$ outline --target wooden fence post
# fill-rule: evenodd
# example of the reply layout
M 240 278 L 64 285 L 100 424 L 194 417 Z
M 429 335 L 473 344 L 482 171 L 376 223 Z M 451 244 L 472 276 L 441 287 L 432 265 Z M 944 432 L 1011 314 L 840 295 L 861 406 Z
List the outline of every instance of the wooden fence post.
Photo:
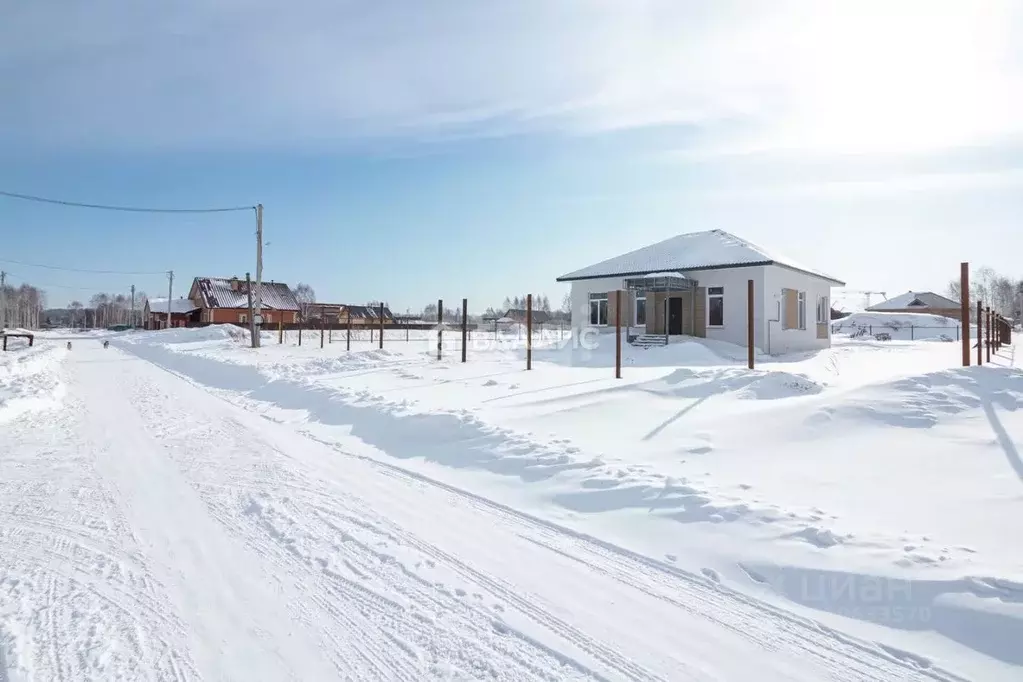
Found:
M 527 294 L 527 318 L 526 323 L 527 327 L 526 356 L 527 364 L 526 369 L 531 371 L 532 357 L 532 294 Z
M 462 363 L 466 363 L 467 359 L 467 298 L 463 298 L 462 303 L 462 342 L 461 359 Z
M 383 350 L 384 342 L 384 306 L 383 302 L 380 302 L 379 307 L 380 326 L 380 330 L 379 348 Z
M 301 347 L 302 343 L 302 330 L 303 324 L 301 318 L 300 319 L 298 325 L 298 346 Z
M 438 321 L 437 344 L 437 359 L 441 361 L 442 355 L 442 351 L 443 331 L 442 327 L 443 323 L 443 299 L 438 299 Z
M 978 300 L 977 303 L 977 347 L 977 365 L 979 366 L 983 364 L 983 305 L 982 300 Z
M 347 309 L 346 336 L 346 351 L 350 351 L 351 341 L 351 310 L 349 306 Z
M 325 338 L 325 317 L 324 312 L 321 306 L 321 313 L 320 317 L 321 327 L 321 333 L 320 344 L 321 350 L 324 346 Z
M 615 375 L 617 379 L 621 379 L 621 360 L 622 354 L 621 331 L 621 290 L 617 288 L 615 292 L 616 310 L 616 317 L 615 321 L 616 331 L 616 354 Z
M 754 296 L 755 292 L 753 279 L 749 279 L 747 286 L 747 340 L 748 352 L 747 350 L 748 369 L 752 370 L 755 366 L 755 326 L 754 328 L 755 313 Z
M 970 366 L 970 338 L 969 321 L 971 316 L 969 288 L 969 262 L 961 262 L 960 285 L 960 290 L 961 306 L 960 317 L 963 329 L 962 328 L 961 341 L 962 365 L 966 367 Z
M 991 334 L 991 310 L 989 306 L 985 306 L 985 321 L 986 331 L 985 335 L 986 343 L 986 360 L 989 364 L 991 360 L 991 342 L 990 338 Z
M 279 321 L 279 345 L 284 343 L 284 314 L 282 311 L 281 317 Z

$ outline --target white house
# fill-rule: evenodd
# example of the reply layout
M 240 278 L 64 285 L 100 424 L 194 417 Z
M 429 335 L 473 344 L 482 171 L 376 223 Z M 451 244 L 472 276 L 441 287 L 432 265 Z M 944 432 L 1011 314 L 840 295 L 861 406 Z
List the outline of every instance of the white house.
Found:
M 771 355 L 830 347 L 830 287 L 845 285 L 842 281 L 769 252 L 721 229 L 679 235 L 561 276 L 557 281 L 571 283 L 572 323 L 577 333 L 589 326 L 613 332 L 616 320 L 616 291 L 621 291 L 622 309 L 621 324 L 646 343 L 684 335 L 715 339 L 745 346 L 747 337 L 747 304 L 748 280 L 754 281 L 754 345 Z

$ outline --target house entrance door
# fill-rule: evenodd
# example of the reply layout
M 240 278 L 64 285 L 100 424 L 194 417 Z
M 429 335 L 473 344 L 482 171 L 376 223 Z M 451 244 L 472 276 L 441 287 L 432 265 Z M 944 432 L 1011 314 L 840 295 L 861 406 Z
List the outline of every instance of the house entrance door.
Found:
M 667 327 L 669 335 L 681 335 L 683 332 L 683 299 L 674 297 L 668 300 L 668 322 Z

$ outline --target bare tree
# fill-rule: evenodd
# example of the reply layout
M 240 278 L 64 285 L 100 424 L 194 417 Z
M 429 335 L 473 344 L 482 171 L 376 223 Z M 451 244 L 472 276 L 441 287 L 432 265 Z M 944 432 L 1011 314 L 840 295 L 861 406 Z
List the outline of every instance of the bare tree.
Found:
M 314 290 L 311 285 L 304 283 L 298 283 L 293 290 L 294 295 L 300 306 L 300 312 L 302 319 L 309 319 L 311 309 L 316 300 L 316 295 Z
M 0 317 L 4 320 L 6 325 L 11 327 L 38 328 L 41 322 L 43 309 L 45 305 L 45 292 L 25 282 L 16 288 L 9 285 L 4 286 L 2 301 L 4 308 L 3 313 Z

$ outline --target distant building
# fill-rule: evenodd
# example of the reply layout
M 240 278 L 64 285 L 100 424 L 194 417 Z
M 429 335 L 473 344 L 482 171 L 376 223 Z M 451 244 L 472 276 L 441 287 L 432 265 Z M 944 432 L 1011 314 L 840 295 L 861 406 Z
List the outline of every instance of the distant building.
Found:
M 309 321 L 318 321 L 322 319 L 328 324 L 347 324 L 350 313 L 352 326 L 380 325 L 380 306 L 327 303 L 312 303 L 307 305 Z M 388 325 L 395 323 L 396 319 L 388 306 L 383 307 L 383 322 Z
M 181 327 L 205 324 L 234 324 L 245 325 L 249 323 L 249 293 L 246 282 L 236 277 L 228 278 L 197 277 L 193 281 L 188 296 L 170 301 L 170 327 Z M 264 324 L 293 323 L 297 321 L 299 304 L 287 284 L 271 281 L 262 283 L 261 312 Z M 167 327 L 168 298 L 152 298 L 147 301 L 144 310 L 145 326 L 150 329 L 161 329 Z
M 916 292 L 910 291 L 904 294 L 897 296 L 865 309 L 870 312 L 907 313 L 922 313 L 942 316 L 959 319 L 961 312 L 960 303 L 932 292 Z
M 143 318 L 147 329 L 162 329 L 167 327 L 168 305 L 168 298 L 151 298 L 146 301 L 143 312 Z M 184 327 L 199 321 L 197 313 L 199 309 L 190 299 L 184 298 L 170 300 L 171 327 Z
M 188 297 L 199 309 L 198 322 L 206 323 L 249 324 L 249 292 L 247 282 L 236 277 L 226 278 L 196 277 L 193 282 Z M 300 309 L 299 303 L 288 285 L 282 282 L 264 281 L 261 286 L 261 312 L 264 324 L 292 324 L 297 322 Z M 255 289 L 255 282 L 250 285 Z
M 525 324 L 529 316 L 527 310 L 523 309 L 509 309 L 504 313 L 502 317 L 514 322 Z M 548 324 L 551 320 L 551 314 L 541 310 L 532 310 L 532 323 L 536 325 Z

